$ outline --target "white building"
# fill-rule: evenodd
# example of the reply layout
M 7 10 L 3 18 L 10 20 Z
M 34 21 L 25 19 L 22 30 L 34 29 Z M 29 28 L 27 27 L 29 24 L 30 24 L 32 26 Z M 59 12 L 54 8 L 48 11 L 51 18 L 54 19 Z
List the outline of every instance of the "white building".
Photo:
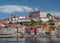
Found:
M 18 22 L 30 22 L 31 20 L 27 18 L 25 19 L 24 17 L 23 19 L 19 19 Z
M 43 11 L 38 11 L 34 12 L 31 12 L 30 15 L 31 18 L 38 18 L 43 21 L 46 22 L 44 21 L 49 21 L 49 18 L 47 16 L 48 13 L 47 13 Z
M 30 22 L 31 21 L 29 17 L 27 16 L 21 16 L 18 18 L 18 22 Z
M 32 20 L 36 21 L 40 21 L 40 18 L 32 18 Z
M 31 12 L 30 15 L 32 18 L 36 18 L 34 17 L 38 18 L 43 17 L 47 17 L 47 13 L 43 11 L 34 11 L 36 12 Z
M 42 18 L 43 17 L 47 17 L 47 12 L 41 11 L 40 12 L 40 17 Z
M 12 22 L 18 22 L 18 18 L 16 17 L 17 18 L 12 18 Z
M 50 18 L 45 17 L 44 19 L 42 16 L 41 20 L 45 22 L 50 20 L 48 19 Z

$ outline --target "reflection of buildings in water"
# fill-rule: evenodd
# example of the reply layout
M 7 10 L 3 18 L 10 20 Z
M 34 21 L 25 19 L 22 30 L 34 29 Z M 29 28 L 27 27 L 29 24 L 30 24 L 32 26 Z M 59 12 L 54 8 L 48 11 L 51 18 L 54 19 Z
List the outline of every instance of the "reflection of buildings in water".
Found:
M 21 41 L 25 43 L 25 38 L 18 38 L 18 41 Z
M 35 38 L 25 38 L 25 43 L 37 43 L 37 39 Z

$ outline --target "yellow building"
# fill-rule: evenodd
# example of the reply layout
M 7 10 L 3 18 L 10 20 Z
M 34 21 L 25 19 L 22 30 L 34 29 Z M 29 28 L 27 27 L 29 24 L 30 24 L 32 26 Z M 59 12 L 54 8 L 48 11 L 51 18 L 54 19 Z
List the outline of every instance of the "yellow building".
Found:
M 22 32 L 25 33 L 25 30 L 26 26 L 24 24 L 22 27 Z

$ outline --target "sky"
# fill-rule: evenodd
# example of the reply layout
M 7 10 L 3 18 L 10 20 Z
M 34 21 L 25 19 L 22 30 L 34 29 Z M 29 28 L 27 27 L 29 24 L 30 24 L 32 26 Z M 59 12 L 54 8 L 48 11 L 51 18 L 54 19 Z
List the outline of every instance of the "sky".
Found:
M 0 20 L 3 19 L 10 18 L 11 14 L 16 14 L 18 16 L 28 16 L 29 14 L 29 12 L 36 11 L 41 10 L 39 11 L 44 11 L 50 13 L 55 16 L 60 16 L 60 0 L 0 0 Z

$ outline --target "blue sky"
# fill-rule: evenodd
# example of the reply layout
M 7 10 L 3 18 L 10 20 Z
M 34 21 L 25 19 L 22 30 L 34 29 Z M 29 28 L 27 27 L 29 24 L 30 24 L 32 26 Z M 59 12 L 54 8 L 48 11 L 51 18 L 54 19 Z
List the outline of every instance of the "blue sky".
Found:
M 42 10 L 50 13 L 57 16 L 60 16 L 60 0 L 0 0 L 0 19 L 9 18 L 12 13 L 13 15 L 13 13 L 17 15 L 18 16 L 25 16 L 29 14 L 29 12 L 36 10 Z

